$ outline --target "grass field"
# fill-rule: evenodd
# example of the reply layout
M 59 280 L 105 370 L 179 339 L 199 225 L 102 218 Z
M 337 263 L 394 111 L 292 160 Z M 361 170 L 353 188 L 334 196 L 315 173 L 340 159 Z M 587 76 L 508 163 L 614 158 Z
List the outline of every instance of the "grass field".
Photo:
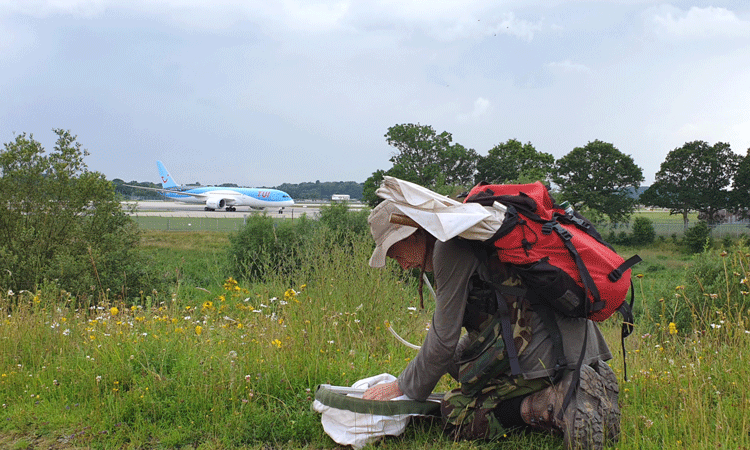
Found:
M 227 232 L 238 231 L 244 224 L 244 218 L 213 218 L 198 217 L 194 218 L 180 217 L 134 216 L 135 220 L 143 230 L 177 231 L 216 231 Z M 601 224 L 596 227 L 603 233 L 607 233 L 611 230 L 617 232 L 629 232 L 634 218 L 639 216 L 649 218 L 653 223 L 657 236 L 669 237 L 674 235 L 681 236 L 684 232 L 684 223 L 681 215 L 670 215 L 667 211 L 655 210 L 639 210 L 631 219 L 630 223 L 618 224 Z M 735 224 L 722 224 L 713 229 L 713 235 L 718 238 L 728 235 L 734 237 L 749 234 L 748 224 L 742 223 Z M 689 226 L 697 222 L 697 213 L 690 213 L 689 218 Z
M 307 255 L 294 276 L 295 283 L 271 276 L 263 283 L 238 282 L 225 270 L 228 233 L 147 231 L 143 236 L 143 246 L 168 273 L 177 273 L 175 286 L 164 292 L 143 292 L 137 302 L 104 297 L 98 304 L 79 304 L 71 294 L 53 288 L 38 292 L 0 292 L 0 449 L 334 449 L 339 447 L 322 431 L 319 415 L 309 409 L 316 384 L 350 385 L 356 380 L 379 373 L 398 374 L 415 353 L 392 338 L 385 328 L 386 320 L 407 340 L 418 343 L 424 338 L 434 303 L 428 300 L 421 311 L 414 281 L 395 268 L 376 270 L 366 266 L 372 247 L 370 236 L 358 237 L 346 246 L 322 242 Z M 662 244 L 651 248 L 619 250 L 625 256 L 638 252 L 644 259 L 635 276 L 637 329 L 626 342 L 627 382 L 619 349 L 619 327 L 614 319 L 601 325 L 616 357 L 610 362 L 621 381 L 622 436 L 617 449 L 738 449 L 750 447 L 750 397 L 744 384 L 750 375 L 745 359 L 750 349 L 750 325 L 745 302 L 748 275 L 747 250 L 742 244 L 722 255 L 719 250 L 693 258 Z M 439 421 L 421 420 L 410 425 L 404 435 L 376 444 L 379 449 L 562 449 L 561 440 L 540 433 L 512 434 L 497 442 L 454 442 L 442 432 Z M 697 314 L 691 326 L 678 326 L 678 310 L 687 308 Z M 436 388 L 442 392 L 456 385 L 445 377 Z

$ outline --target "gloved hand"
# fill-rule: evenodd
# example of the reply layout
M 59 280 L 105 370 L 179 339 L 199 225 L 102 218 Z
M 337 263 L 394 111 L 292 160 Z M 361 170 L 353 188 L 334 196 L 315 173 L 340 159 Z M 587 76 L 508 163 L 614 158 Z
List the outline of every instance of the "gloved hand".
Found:
M 377 400 L 386 401 L 403 395 L 403 393 L 400 389 L 396 380 L 392 382 L 378 384 L 367 389 L 363 395 L 363 399 L 370 400 Z

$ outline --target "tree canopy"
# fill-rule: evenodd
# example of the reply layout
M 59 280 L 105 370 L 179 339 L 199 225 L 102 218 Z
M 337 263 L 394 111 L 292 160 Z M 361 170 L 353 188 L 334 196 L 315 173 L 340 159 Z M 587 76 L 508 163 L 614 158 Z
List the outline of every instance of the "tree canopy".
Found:
M 88 154 L 67 130 L 56 129 L 57 139 L 53 151 L 48 154 L 32 135 L 20 134 L 0 152 L 0 196 L 3 200 L 0 210 L 0 287 L 5 289 L 34 291 L 44 283 L 49 282 L 80 296 L 97 296 L 111 290 L 114 295 L 126 296 L 128 291 L 144 287 L 157 288 L 148 277 L 148 269 L 137 250 L 139 234 L 136 226 L 117 201 L 112 183 L 106 180 L 101 173 L 89 171 L 83 159 Z
M 461 145 L 452 143 L 452 135 L 445 131 L 439 134 L 430 126 L 417 124 L 400 124 L 389 128 L 385 136 L 387 143 L 398 150 L 390 159 L 393 167 L 386 171 L 378 170 L 364 183 L 363 200 L 373 207 L 378 201 L 375 191 L 385 175 L 397 177 L 443 193 L 455 186 L 465 186 L 473 182 L 476 166 L 479 155 L 472 149 L 468 149 Z
M 684 223 L 687 229 L 689 211 L 697 211 L 702 213 L 710 224 L 718 219 L 717 212 L 730 206 L 730 193 L 727 189 L 731 184 L 740 162 L 740 156 L 733 153 L 728 143 L 719 142 L 712 146 L 703 141 L 692 141 L 670 151 L 656 174 L 654 183 L 641 196 L 641 202 L 647 205 L 668 208 L 671 214 L 682 214 Z
M 636 165 L 631 156 L 623 154 L 613 144 L 596 140 L 583 147 L 577 147 L 557 161 L 557 168 L 553 179 L 560 189 L 561 198 L 569 201 L 578 209 L 585 210 L 590 216 L 605 215 L 615 222 L 627 220 L 635 209 L 637 200 L 632 196 L 632 192 L 638 188 L 644 179 L 641 168 Z
M 387 143 L 399 151 L 390 158 L 395 168 L 394 173 L 400 174 L 405 179 L 430 188 L 440 185 L 450 185 L 472 183 L 478 156 L 474 150 L 468 149 L 461 145 L 452 143 L 452 135 L 445 131 L 439 134 L 430 126 L 415 124 L 401 124 L 389 128 L 385 136 Z
M 750 149 L 748 149 L 746 155 L 739 160 L 733 182 L 732 199 L 733 210 L 741 215 L 746 217 L 750 208 Z
M 510 139 L 506 142 L 498 144 L 489 151 L 487 156 L 478 158 L 477 166 L 476 183 L 483 181 L 495 184 L 512 183 L 524 183 L 540 181 L 548 185 L 555 166 L 555 159 L 553 155 L 537 151 L 530 142 L 523 144 L 515 139 Z

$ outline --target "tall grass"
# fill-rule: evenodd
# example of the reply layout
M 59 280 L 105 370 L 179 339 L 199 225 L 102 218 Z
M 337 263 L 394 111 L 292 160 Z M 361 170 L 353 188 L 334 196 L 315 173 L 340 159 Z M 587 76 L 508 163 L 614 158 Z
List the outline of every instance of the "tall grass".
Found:
M 426 300 L 426 310 L 420 310 L 414 279 L 393 265 L 379 271 L 366 266 L 373 245 L 369 236 L 348 236 L 348 245 L 341 245 L 341 236 L 318 235 L 291 276 L 268 276 L 263 283 L 249 284 L 222 274 L 227 266 L 222 258 L 228 242 L 227 235 L 185 233 L 176 237 L 146 234 L 143 241 L 174 276 L 174 287 L 167 292 L 144 292 L 138 300 L 126 302 L 105 297 L 96 305 L 80 307 L 71 295 L 49 287 L 38 292 L 0 292 L 0 446 L 15 448 L 50 446 L 60 448 L 337 448 L 320 427 L 320 416 L 309 409 L 316 384 L 349 385 L 359 379 L 385 371 L 397 375 L 416 353 L 393 339 L 384 326 L 387 320 L 409 342 L 422 342 L 434 303 Z M 616 356 L 610 363 L 621 379 L 622 434 L 619 449 L 743 448 L 749 446 L 750 400 L 743 385 L 750 375 L 743 359 L 749 351 L 747 313 L 734 309 L 717 309 L 704 319 L 710 326 L 672 327 L 666 295 L 688 301 L 693 291 L 676 288 L 696 284 L 684 278 L 695 262 L 687 256 L 662 250 L 637 249 L 646 260 L 637 279 L 639 325 L 627 344 L 628 381 L 624 381 L 617 323 L 609 321 L 601 325 Z M 380 448 L 505 448 L 562 449 L 561 440 L 537 433 L 512 435 L 496 443 L 453 442 L 441 432 L 440 422 L 425 420 L 412 424 L 403 436 L 382 441 Z M 730 265 L 724 273 L 729 283 L 736 280 Z M 454 384 L 445 378 L 437 390 L 447 390 Z

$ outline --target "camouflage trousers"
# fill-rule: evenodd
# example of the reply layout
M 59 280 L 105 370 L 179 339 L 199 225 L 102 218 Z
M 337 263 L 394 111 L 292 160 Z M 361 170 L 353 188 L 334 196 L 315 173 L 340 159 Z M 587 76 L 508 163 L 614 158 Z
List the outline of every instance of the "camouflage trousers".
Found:
M 462 393 L 460 388 L 447 392 L 441 403 L 441 415 L 447 430 L 453 434 L 454 438 L 467 440 L 482 439 L 492 440 L 501 437 L 509 431 L 500 422 L 494 413 L 495 408 L 503 402 L 510 399 L 542 390 L 550 385 L 549 380 L 543 378 L 526 380 L 521 377 L 502 376 L 486 386 L 476 395 L 468 396 Z
M 493 412 L 504 401 L 541 390 L 551 385 L 550 380 L 543 378 L 526 380 L 521 376 L 511 376 L 509 361 L 502 336 L 500 320 L 494 317 L 487 317 L 477 329 L 471 330 L 466 337 L 470 343 L 462 354 L 458 379 L 463 387 L 447 392 L 441 403 L 441 415 L 447 429 L 458 439 L 493 439 L 502 437 L 507 431 Z M 509 321 L 512 327 L 513 341 L 518 356 L 523 354 L 532 338 L 532 310 L 525 298 L 505 293 L 504 297 L 510 316 Z M 504 286 L 517 287 L 522 286 L 521 279 L 512 273 L 498 272 L 498 277 Z

